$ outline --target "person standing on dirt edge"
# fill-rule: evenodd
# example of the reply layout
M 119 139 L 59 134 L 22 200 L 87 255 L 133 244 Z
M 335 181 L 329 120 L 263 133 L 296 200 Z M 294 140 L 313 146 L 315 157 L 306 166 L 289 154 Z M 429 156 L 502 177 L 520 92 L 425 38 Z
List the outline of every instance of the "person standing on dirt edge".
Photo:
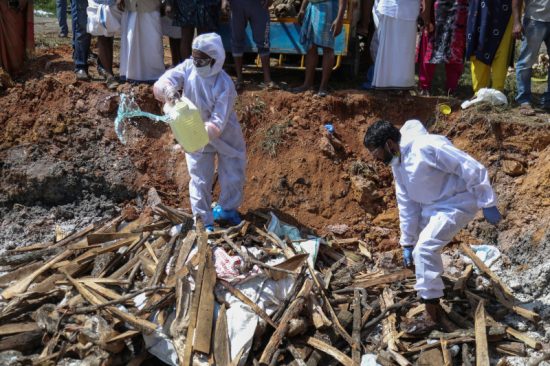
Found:
M 69 29 L 68 31 L 67 16 L 67 0 L 56 0 L 56 15 L 58 20 L 58 24 L 60 28 L 59 37 L 64 38 L 68 36 Z
M 72 44 L 73 48 L 73 58 L 75 65 L 75 72 L 77 80 L 89 80 L 90 78 L 88 72 L 88 59 L 91 40 L 91 35 L 87 31 L 87 12 L 88 0 L 72 0 L 71 3 L 72 28 L 73 32 Z
M 208 231 L 214 231 L 214 221 L 235 225 L 241 222 L 237 209 L 242 202 L 246 163 L 246 150 L 244 138 L 234 108 L 237 94 L 232 80 L 222 68 L 225 60 L 225 52 L 221 37 L 215 33 L 208 33 L 196 37 L 192 44 L 192 57 L 175 67 L 165 72 L 154 85 L 153 90 L 155 97 L 162 102 L 172 104 L 176 102 L 180 93 L 196 105 L 199 110 L 209 137 L 209 143 L 202 149 L 193 153 L 186 153 L 186 161 L 190 177 L 189 192 L 193 214 L 200 217 Z M 213 181 L 216 155 L 218 159 L 218 172 L 220 187 L 219 204 L 211 210 Z
M 378 43 L 372 85 L 375 89 L 411 89 L 415 84 L 415 64 L 414 66 L 416 44 L 417 20 L 420 8 L 420 0 L 379 0 L 375 10 L 378 21 L 377 35 Z
M 512 11 L 514 24 L 513 31 L 513 36 L 517 39 L 522 39 L 520 54 L 516 64 L 516 73 L 517 93 L 516 100 L 520 105 L 520 110 L 523 115 L 534 115 L 535 113 L 531 105 L 532 101 L 531 90 L 531 81 L 532 67 L 537 60 L 541 44 L 545 41 L 547 52 L 550 55 L 550 0 L 525 0 L 525 13 L 523 19 L 523 26 L 521 20 L 521 9 L 523 4 L 523 0 L 512 0 Z M 546 91 L 543 95 L 540 104 L 545 109 L 550 109 L 550 77 L 548 77 L 548 83 Z
M 302 24 L 300 35 L 300 41 L 306 50 L 305 63 L 305 79 L 302 86 L 292 89 L 293 92 L 301 92 L 309 90 L 313 87 L 315 76 L 315 71 L 318 60 L 318 47 L 323 48 L 322 75 L 320 86 L 317 95 L 323 97 L 328 94 L 328 84 L 335 60 L 334 51 L 335 38 L 342 32 L 344 16 L 347 2 L 346 0 L 304 0 L 297 18 Z
M 271 81 L 270 64 L 270 40 L 269 36 L 270 32 L 270 21 L 269 6 L 272 0 L 222 0 L 222 6 L 225 12 L 230 6 L 231 20 L 231 43 L 232 53 L 235 63 L 235 69 L 237 77 L 235 84 L 237 91 L 241 91 L 244 85 L 242 72 L 243 66 L 243 56 L 245 47 L 246 35 L 245 30 L 248 22 L 250 24 L 254 41 L 258 50 L 258 54 L 261 61 L 264 81 L 262 87 L 265 88 L 274 88 L 277 86 Z
M 489 176 L 486 168 L 466 153 L 454 147 L 448 139 L 439 135 L 429 134 L 419 120 L 408 120 L 400 130 L 387 121 L 378 121 L 369 127 L 364 137 L 364 144 L 374 158 L 391 166 L 395 181 L 396 195 L 399 212 L 401 237 L 400 242 L 402 247 L 405 267 L 415 267 L 416 279 L 416 289 L 421 300 L 426 305 L 423 326 L 408 332 L 417 333 L 428 331 L 436 327 L 442 313 L 439 300 L 443 295 L 444 285 L 441 277 L 443 270 L 441 251 L 452 239 L 456 233 L 467 225 L 481 208 L 487 221 L 496 226 L 502 218 L 496 206 L 497 200 L 489 181 Z
M 110 89 L 115 89 L 119 85 L 113 73 L 113 43 L 115 33 L 119 33 L 121 29 L 121 23 L 122 13 L 118 8 L 116 4 L 116 0 L 88 0 L 87 17 L 87 31 L 93 36 L 97 36 L 98 58 L 98 71 L 105 80 L 106 85 Z

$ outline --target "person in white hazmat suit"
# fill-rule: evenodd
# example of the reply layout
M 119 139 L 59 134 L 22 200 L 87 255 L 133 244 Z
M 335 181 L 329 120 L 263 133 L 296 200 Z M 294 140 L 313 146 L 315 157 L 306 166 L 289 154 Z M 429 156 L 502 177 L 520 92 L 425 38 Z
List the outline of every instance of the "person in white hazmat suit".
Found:
M 412 268 L 414 263 L 416 278 L 416 289 L 421 300 L 426 306 L 424 330 L 434 329 L 440 318 L 441 312 L 439 300 L 443 295 L 444 286 L 441 276 L 443 269 L 441 251 L 463 227 L 474 218 L 478 210 L 482 209 L 486 220 L 495 226 L 500 221 L 501 216 L 496 206 L 497 202 L 494 192 L 490 184 L 488 173 L 484 166 L 467 154 L 453 146 L 447 138 L 439 135 L 429 134 L 419 120 L 408 120 L 400 130 L 387 121 L 378 121 L 369 127 L 364 137 L 364 145 L 376 159 L 391 166 L 394 178 L 399 213 L 401 237 L 400 238 L 405 266 Z
M 222 69 L 225 58 L 225 52 L 220 35 L 213 33 L 208 33 L 197 36 L 192 43 L 192 57 L 164 73 L 154 85 L 153 91 L 156 98 L 162 102 L 174 103 L 181 93 L 196 105 L 199 110 L 209 137 L 209 143 L 202 149 L 193 153 L 186 153 L 186 160 L 190 176 L 189 193 L 193 214 L 201 218 L 207 230 L 212 231 L 214 227 L 214 221 L 235 225 L 241 222 L 237 209 L 242 202 L 246 162 L 246 148 L 242 132 L 234 109 L 234 105 L 237 95 L 232 79 Z M 211 210 L 212 190 L 216 155 L 218 159 L 218 174 L 221 190 L 218 205 Z

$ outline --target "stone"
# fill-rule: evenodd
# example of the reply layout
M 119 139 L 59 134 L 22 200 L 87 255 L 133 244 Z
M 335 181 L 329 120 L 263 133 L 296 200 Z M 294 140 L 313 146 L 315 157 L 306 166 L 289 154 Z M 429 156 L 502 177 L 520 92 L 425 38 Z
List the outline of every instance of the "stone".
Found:
M 373 223 L 374 224 L 378 226 L 386 227 L 390 227 L 397 226 L 399 223 L 399 212 L 397 208 L 392 208 L 382 213 L 376 217 L 374 218 Z
M 524 165 L 518 161 L 514 160 L 505 160 L 502 162 L 502 166 L 504 173 L 510 176 L 515 177 L 522 175 L 526 172 Z

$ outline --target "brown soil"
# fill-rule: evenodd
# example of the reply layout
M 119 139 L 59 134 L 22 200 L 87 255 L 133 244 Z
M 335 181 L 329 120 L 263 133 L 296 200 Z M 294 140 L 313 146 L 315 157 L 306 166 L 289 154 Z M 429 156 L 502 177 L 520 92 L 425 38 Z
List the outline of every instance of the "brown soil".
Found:
M 548 213 L 548 145 L 550 141 L 548 122 L 539 116 L 529 120 L 529 124 L 507 123 L 514 112 L 494 113 L 479 111 L 464 113 L 457 112 L 448 117 L 436 115 L 438 99 L 413 97 L 407 94 L 372 94 L 344 89 L 322 100 L 309 93 L 297 95 L 282 91 L 248 91 L 240 96 L 236 107 L 248 145 L 248 165 L 245 198 L 241 211 L 274 210 L 289 220 L 323 234 L 329 233 L 332 226 L 339 226 L 341 236 L 364 236 L 371 244 L 384 250 L 394 247 L 398 233 L 398 222 L 390 169 L 373 161 L 361 144 L 365 130 L 375 120 L 383 118 L 399 125 L 415 117 L 452 139 L 454 143 L 487 165 L 494 178 L 502 209 L 507 213 L 506 233 L 521 231 L 525 224 L 536 222 L 541 213 Z M 122 85 L 117 92 L 108 91 L 100 82 L 77 82 L 71 70 L 69 46 L 41 50 L 25 75 L 16 86 L 3 92 L 0 98 L 0 156 L 4 162 L 0 203 L 9 209 L 15 204 L 33 205 L 20 197 L 28 193 L 14 178 L 20 179 L 13 151 L 41 149 L 38 159 L 72 163 L 66 174 L 82 174 L 84 180 L 103 179 L 106 197 L 119 192 L 124 185 L 126 193 L 116 195 L 115 203 L 120 204 L 137 197 L 138 201 L 150 187 L 155 187 L 170 204 L 188 208 L 187 182 L 188 178 L 183 153 L 175 148 L 169 128 L 146 120 L 137 121 L 127 127 L 128 144 L 122 145 L 115 135 L 113 125 L 120 92 L 133 93 L 142 109 L 160 114 L 159 104 L 153 99 L 149 85 Z M 526 169 L 526 174 L 514 178 L 502 172 L 501 161 L 507 159 L 518 160 Z M 472 224 L 470 232 L 480 239 L 496 239 L 495 233 L 478 221 Z M 500 151 L 491 123 L 501 122 L 503 141 Z M 322 126 L 327 123 L 333 124 L 336 132 L 331 137 Z M 26 154 L 19 159 L 27 164 L 35 161 Z M 444 100 L 458 110 L 458 101 Z M 469 234 L 462 234 L 463 240 L 474 240 Z M 536 212 L 526 216 L 524 212 Z

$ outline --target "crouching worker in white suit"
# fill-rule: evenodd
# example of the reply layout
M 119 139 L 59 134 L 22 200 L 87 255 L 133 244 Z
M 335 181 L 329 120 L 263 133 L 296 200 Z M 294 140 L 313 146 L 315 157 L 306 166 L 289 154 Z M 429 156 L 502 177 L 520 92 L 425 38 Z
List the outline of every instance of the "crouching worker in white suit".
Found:
M 192 58 L 165 72 L 154 85 L 154 96 L 162 102 L 174 103 L 180 92 L 197 106 L 200 112 L 209 136 L 209 143 L 202 149 L 193 153 L 186 153 L 186 160 L 190 176 L 189 191 L 193 214 L 199 216 L 203 221 L 207 230 L 212 231 L 214 227 L 214 221 L 235 225 L 241 222 L 237 209 L 242 202 L 245 177 L 246 151 L 243 135 L 234 110 L 234 105 L 237 95 L 232 79 L 222 69 L 225 58 L 225 52 L 220 35 L 213 33 L 197 36 L 192 43 Z M 218 159 L 218 174 L 221 191 L 218 205 L 212 210 L 212 190 L 216 155 Z
M 441 277 L 443 270 L 441 252 L 454 236 L 472 220 L 479 209 L 482 209 L 486 220 L 495 226 L 500 221 L 501 216 L 496 206 L 496 198 L 489 181 L 489 177 L 486 168 L 470 156 L 457 148 L 445 137 L 428 133 L 419 120 L 408 120 L 400 130 L 387 121 L 379 121 L 370 126 L 364 137 L 364 145 L 376 159 L 391 166 L 395 182 L 401 232 L 400 243 L 402 247 L 405 266 L 412 268 L 414 262 L 416 277 L 416 289 L 420 298 L 426 305 L 425 321 L 413 331 L 418 332 L 431 330 L 438 324 L 442 310 L 438 301 L 443 295 L 444 285 Z

